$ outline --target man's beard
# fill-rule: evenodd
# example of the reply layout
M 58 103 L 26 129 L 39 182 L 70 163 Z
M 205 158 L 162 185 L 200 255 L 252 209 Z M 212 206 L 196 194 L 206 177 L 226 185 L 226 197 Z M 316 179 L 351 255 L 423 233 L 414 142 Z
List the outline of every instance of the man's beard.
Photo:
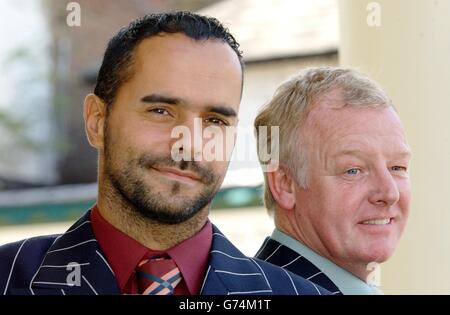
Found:
M 195 161 L 185 161 L 177 162 L 173 161 L 170 155 L 163 157 L 148 153 L 143 154 L 140 158 L 130 160 L 125 168 L 114 167 L 111 158 L 111 152 L 105 146 L 105 164 L 104 175 L 108 178 L 112 185 L 133 212 L 143 218 L 154 220 L 161 223 L 170 224 L 175 224 L 183 222 L 191 218 L 202 209 L 209 204 L 219 189 L 221 178 L 210 169 L 200 165 Z M 190 186 L 183 187 L 181 183 L 174 181 L 171 185 L 170 191 L 165 192 L 166 196 L 160 192 L 155 192 L 144 180 L 145 173 L 149 171 L 153 167 L 167 167 L 178 168 L 182 170 L 188 170 L 197 175 L 204 188 L 200 193 L 190 198 L 180 193 L 182 189 L 188 190 Z

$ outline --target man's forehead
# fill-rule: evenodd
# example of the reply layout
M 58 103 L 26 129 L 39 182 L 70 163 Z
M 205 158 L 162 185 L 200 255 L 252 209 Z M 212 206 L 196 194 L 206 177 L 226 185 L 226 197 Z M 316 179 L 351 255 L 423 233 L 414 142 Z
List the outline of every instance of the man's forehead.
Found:
M 356 129 L 360 128 L 361 130 L 378 128 L 388 131 L 391 129 L 399 129 L 403 130 L 403 126 L 399 117 L 392 106 L 375 105 L 360 106 L 340 105 L 335 107 L 318 105 L 312 108 L 308 115 L 307 121 L 311 126 L 315 126 L 319 129 L 335 129 L 353 127 Z
M 217 40 L 197 41 L 181 33 L 171 34 L 162 33 L 144 40 L 137 46 L 133 56 L 133 65 L 131 69 L 133 74 L 127 83 L 137 96 L 139 100 L 148 95 L 156 94 L 169 98 L 182 100 L 186 104 L 197 104 L 203 106 L 215 106 L 219 104 L 225 104 L 238 110 L 241 90 L 241 70 L 238 58 L 232 49 L 227 44 Z
M 334 149 L 338 149 L 338 144 L 342 144 L 341 151 L 354 151 L 359 147 L 367 146 L 368 142 L 374 144 L 377 142 L 382 146 L 383 142 L 390 143 L 398 143 L 395 145 L 404 147 L 405 152 L 409 150 L 404 129 L 402 124 L 395 110 L 391 107 L 356 107 L 346 106 L 341 108 L 317 107 L 310 112 L 302 132 L 312 143 L 314 147 L 333 144 Z
M 337 132 L 322 140 L 323 144 L 329 154 L 335 157 L 342 157 L 346 156 L 353 157 L 369 157 L 381 154 L 389 158 L 405 158 L 407 159 L 411 157 L 411 150 L 407 142 L 406 135 L 401 125 L 394 125 L 378 128 L 372 128 L 365 123 L 361 123 L 359 128 L 351 129 L 347 130 L 343 129 L 343 132 Z
M 195 43 L 195 40 L 181 33 L 166 33 L 162 32 L 153 36 L 143 39 L 135 48 L 137 53 L 147 54 L 158 51 L 163 50 L 175 50 L 183 52 L 190 48 L 186 45 L 182 45 L 188 43 Z
M 182 33 L 165 33 L 163 32 L 143 40 L 136 46 L 134 53 L 135 61 L 140 63 L 152 61 L 151 56 L 161 55 L 164 60 L 168 60 L 166 56 L 168 54 L 183 56 L 192 53 L 200 53 L 207 57 L 212 57 L 225 59 L 221 61 L 226 63 L 227 66 L 233 66 L 240 70 L 242 69 L 238 57 L 231 47 L 226 43 L 220 40 L 212 38 L 208 39 L 197 40 Z
M 374 155 L 382 151 L 386 155 L 390 157 L 401 158 L 410 158 L 412 154 L 410 149 L 407 143 L 397 138 L 393 137 L 384 142 L 382 138 L 376 143 L 369 141 L 364 141 L 364 139 L 359 139 L 355 138 L 353 142 L 351 140 L 345 141 L 336 142 L 336 145 L 330 153 L 333 157 L 343 157 L 347 156 L 352 157 L 364 157 L 368 155 Z

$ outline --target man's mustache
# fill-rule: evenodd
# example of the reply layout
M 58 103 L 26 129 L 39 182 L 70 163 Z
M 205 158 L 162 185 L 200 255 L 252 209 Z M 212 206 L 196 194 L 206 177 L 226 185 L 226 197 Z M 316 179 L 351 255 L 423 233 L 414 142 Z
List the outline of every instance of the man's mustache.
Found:
M 154 156 L 156 155 L 148 153 L 141 156 L 138 161 L 138 165 L 144 168 L 149 168 L 168 167 L 177 168 L 183 171 L 189 171 L 195 174 L 199 177 L 199 180 L 205 184 L 209 185 L 215 182 L 217 177 L 212 169 L 201 165 L 196 161 L 188 161 L 182 160 L 178 162 L 173 160 L 170 155 L 164 157 L 158 156 Z

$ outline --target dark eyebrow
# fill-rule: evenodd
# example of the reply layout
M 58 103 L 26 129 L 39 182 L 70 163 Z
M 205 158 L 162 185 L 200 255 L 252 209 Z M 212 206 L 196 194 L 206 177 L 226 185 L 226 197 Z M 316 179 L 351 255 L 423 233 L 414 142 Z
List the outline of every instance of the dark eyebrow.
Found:
M 217 113 L 227 117 L 236 117 L 237 115 L 236 111 L 232 108 L 228 106 L 222 106 L 218 105 L 220 106 L 210 106 L 206 107 L 206 110 L 209 112 Z
M 159 94 L 151 94 L 143 97 L 140 101 L 147 103 L 164 103 L 173 105 L 177 105 L 184 104 L 183 100 L 175 97 L 166 96 Z M 216 113 L 220 114 L 227 117 L 236 117 L 237 115 L 236 111 L 232 108 L 228 106 L 224 105 L 212 105 L 205 107 L 205 111 Z
M 181 100 L 177 98 L 166 96 L 158 94 L 153 94 L 145 96 L 141 100 L 142 102 L 151 103 L 165 103 L 170 104 L 177 105 L 181 103 Z

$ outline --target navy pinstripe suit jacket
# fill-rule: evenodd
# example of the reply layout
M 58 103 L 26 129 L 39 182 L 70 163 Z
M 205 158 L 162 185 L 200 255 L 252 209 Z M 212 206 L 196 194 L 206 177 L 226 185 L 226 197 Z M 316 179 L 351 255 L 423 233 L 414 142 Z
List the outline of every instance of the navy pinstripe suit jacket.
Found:
M 120 294 L 113 271 L 102 253 L 92 231 L 89 219 L 90 210 L 63 235 L 42 236 L 0 246 L 0 294 L 15 294 L 28 295 L 49 294 L 53 295 L 76 294 Z M 312 283 L 272 264 L 245 256 L 225 238 L 225 236 L 213 225 L 213 238 L 208 267 L 201 291 L 202 295 L 247 294 L 275 294 L 284 295 L 307 294 L 328 294 L 326 290 Z M 76 263 L 80 271 L 78 281 L 67 281 L 75 269 L 71 263 Z
M 267 237 L 265 241 L 255 256 L 260 259 L 282 267 L 308 280 L 309 280 L 326 289 L 335 295 L 342 295 L 342 293 L 329 277 L 324 274 L 320 269 L 307 259 L 295 251 L 288 247 L 269 237 Z

